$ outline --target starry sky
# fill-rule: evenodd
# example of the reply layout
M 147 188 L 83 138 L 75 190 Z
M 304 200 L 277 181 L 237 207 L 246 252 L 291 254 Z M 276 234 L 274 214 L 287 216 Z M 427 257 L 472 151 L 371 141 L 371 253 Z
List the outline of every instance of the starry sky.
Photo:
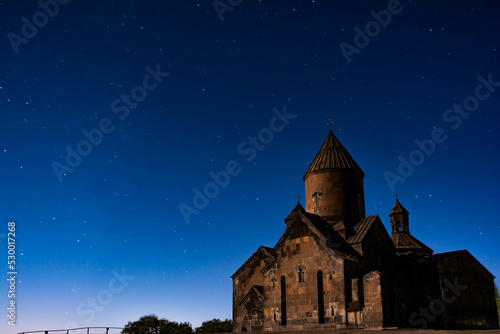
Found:
M 0 220 L 2 333 L 89 326 L 122 326 L 148 313 L 198 326 L 206 319 L 232 317 L 232 274 L 260 245 L 273 246 L 285 229 L 284 219 L 304 194 L 302 176 L 328 134 L 328 120 L 334 121 L 332 130 L 364 171 L 366 214 L 379 214 L 387 229 L 395 194 L 410 213 L 410 232 L 438 253 L 466 248 L 496 276 L 500 276 L 498 203 L 499 175 L 500 66 L 499 62 L 500 8 L 494 1 L 247 1 L 40 1 L 0 1 Z M 16 327 L 7 325 L 7 237 L 9 220 L 16 222 Z

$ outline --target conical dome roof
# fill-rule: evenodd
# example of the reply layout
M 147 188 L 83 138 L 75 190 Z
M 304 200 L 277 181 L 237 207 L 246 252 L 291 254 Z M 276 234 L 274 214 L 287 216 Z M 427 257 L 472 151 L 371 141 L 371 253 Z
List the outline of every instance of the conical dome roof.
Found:
M 304 181 L 308 174 L 322 170 L 333 169 L 356 169 L 362 172 L 362 171 L 355 161 L 333 133 L 331 129 L 329 134 L 304 175 Z

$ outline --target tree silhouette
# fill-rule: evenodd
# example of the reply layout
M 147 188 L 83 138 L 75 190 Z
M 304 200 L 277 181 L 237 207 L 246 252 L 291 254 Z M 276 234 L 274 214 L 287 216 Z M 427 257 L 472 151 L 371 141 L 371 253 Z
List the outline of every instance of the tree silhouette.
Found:
M 134 322 L 128 322 L 124 329 L 122 333 L 131 334 L 189 334 L 194 333 L 190 323 L 182 323 L 172 322 L 168 320 L 164 319 L 158 319 L 157 315 L 152 314 L 150 315 L 146 315 L 142 317 L 138 320 Z
M 233 327 L 232 325 L 232 321 L 228 319 L 227 319 L 223 321 L 214 318 L 214 319 L 207 321 L 203 322 L 201 326 L 196 328 L 195 332 L 196 334 L 211 333 L 227 333 L 232 332 Z

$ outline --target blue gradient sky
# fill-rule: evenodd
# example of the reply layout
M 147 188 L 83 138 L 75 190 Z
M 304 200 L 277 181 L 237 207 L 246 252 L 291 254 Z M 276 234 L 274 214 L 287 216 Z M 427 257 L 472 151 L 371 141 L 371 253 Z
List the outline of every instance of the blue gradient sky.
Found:
M 445 111 L 474 93 L 480 75 L 500 82 L 499 54 L 500 12 L 494 1 L 427 2 L 401 1 L 402 11 L 347 63 L 338 44 L 354 44 L 355 30 L 374 19 L 369 12 L 387 9 L 387 1 L 273 1 L 263 2 L 245 1 L 224 13 L 221 21 L 211 1 L 73 1 L 61 6 L 55 16 L 15 52 L 7 36 L 10 31 L 20 35 L 24 16 L 31 21 L 40 8 L 35 1 L 4 1 L 0 3 L 0 162 L 0 234 L 1 254 L 0 306 L 8 306 L 6 226 L 9 220 L 17 221 L 17 327 L 8 327 L 5 315 L 1 316 L 0 333 L 61 328 L 68 326 L 121 326 L 151 312 L 174 321 L 188 321 L 197 326 L 206 319 L 231 317 L 232 284 L 230 276 L 260 245 L 273 246 L 284 230 L 284 219 L 304 192 L 302 176 L 328 133 L 327 120 L 334 119 L 333 131 L 365 172 L 366 215 L 379 214 L 388 228 L 388 214 L 394 203 L 394 195 L 383 174 L 397 171 L 400 156 L 407 158 L 416 147 L 414 141 L 428 139 L 435 128 L 446 130 L 447 139 L 403 182 L 394 187 L 410 214 L 410 232 L 438 253 L 466 248 L 496 276 L 500 276 L 499 251 L 500 224 L 498 220 L 500 88 L 482 101 L 477 109 L 455 129 L 442 118 Z M 221 171 L 234 159 L 242 170 L 187 224 L 178 208 L 181 203 L 192 206 L 193 188 L 202 189 L 211 180 L 208 173 Z M 95 129 L 105 117 L 111 121 L 115 131 L 103 135 L 102 142 L 59 182 L 51 163 L 64 163 L 67 145 L 74 148 L 85 138 L 81 131 Z M 170 74 L 122 120 L 111 103 L 142 83 L 147 69 L 157 67 Z M 270 125 L 274 108 L 296 115 L 250 163 L 237 147 Z M 107 303 L 92 316 L 89 300 L 99 297 Z M 129 275 L 122 290 L 113 272 Z

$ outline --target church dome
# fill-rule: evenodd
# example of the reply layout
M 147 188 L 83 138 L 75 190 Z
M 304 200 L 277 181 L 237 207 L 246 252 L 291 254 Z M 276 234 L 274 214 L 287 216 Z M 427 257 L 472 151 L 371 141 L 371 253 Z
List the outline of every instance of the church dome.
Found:
M 334 226 L 336 226 L 341 220 L 344 224 L 351 225 L 356 223 L 365 216 L 364 197 L 363 181 L 364 173 L 349 153 L 331 131 L 330 132 L 303 177 L 305 184 L 305 199 L 307 212 L 317 214 Z

